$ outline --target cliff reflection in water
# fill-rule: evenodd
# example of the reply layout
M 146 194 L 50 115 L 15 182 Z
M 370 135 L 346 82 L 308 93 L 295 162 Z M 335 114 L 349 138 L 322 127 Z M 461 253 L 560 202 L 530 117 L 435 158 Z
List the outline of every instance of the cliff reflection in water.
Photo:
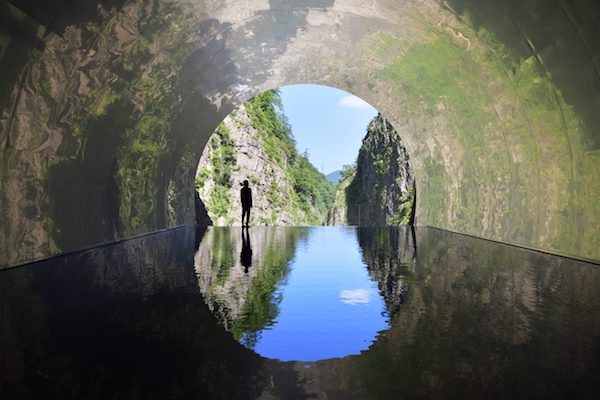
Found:
M 277 293 L 277 288 L 288 276 L 290 269 L 290 263 L 294 256 L 298 242 L 308 234 L 308 228 L 258 227 L 250 231 L 240 227 L 230 228 L 210 227 L 206 233 L 195 255 L 195 267 L 200 289 L 204 296 L 207 304 L 219 321 L 235 338 L 249 348 L 254 348 L 260 331 L 266 327 L 271 326 L 279 311 L 279 304 L 282 300 L 281 293 Z
M 3 367 L 0 371 L 0 398 L 193 398 L 226 399 L 268 398 L 291 399 L 320 398 L 368 399 L 424 398 L 600 398 L 600 270 L 597 266 L 427 228 L 416 228 L 416 258 L 410 235 L 401 229 L 356 230 L 363 257 L 387 307 L 392 326 L 360 355 L 314 362 L 281 362 L 262 358 L 233 339 L 207 304 L 198 287 L 203 278 L 194 271 L 194 231 L 182 229 L 0 272 L 0 353 Z M 240 259 L 243 242 L 240 232 L 234 236 L 232 257 L 239 280 L 248 279 L 248 288 L 233 301 L 221 302 L 223 308 L 242 311 L 251 298 L 251 274 L 258 274 L 259 256 L 268 250 L 252 235 L 253 261 L 246 275 Z M 303 236 L 287 233 L 286 245 L 299 246 Z M 331 246 L 331 253 L 344 250 Z
M 408 273 L 408 265 L 399 263 L 397 233 L 386 230 L 363 232 L 362 236 L 376 238 L 370 249 L 361 256 L 356 228 L 289 228 L 255 227 L 249 230 L 238 228 L 209 228 L 196 254 L 195 264 L 200 286 L 209 307 L 234 338 L 265 357 L 287 360 L 313 361 L 327 358 L 348 356 L 366 350 L 382 331 L 389 327 L 389 304 L 392 312 L 399 308 L 407 289 L 400 276 Z M 413 260 L 407 240 L 401 253 L 409 251 L 408 260 Z M 378 257 L 387 260 L 380 263 Z
M 388 314 L 393 318 L 400 310 L 406 298 L 409 287 L 409 283 L 413 280 L 414 274 L 416 254 L 416 246 L 414 238 L 414 232 L 408 227 L 397 228 L 393 227 L 358 227 L 356 232 L 363 259 L 368 268 L 369 274 L 374 281 L 378 283 L 380 293 L 385 302 Z

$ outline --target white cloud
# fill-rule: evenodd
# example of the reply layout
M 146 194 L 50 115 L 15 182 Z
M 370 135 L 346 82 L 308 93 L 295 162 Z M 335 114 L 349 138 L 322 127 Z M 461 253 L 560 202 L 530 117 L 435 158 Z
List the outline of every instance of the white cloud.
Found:
M 342 302 L 346 304 L 354 305 L 361 304 L 367 304 L 371 302 L 370 295 L 370 291 L 365 289 L 356 289 L 354 290 L 344 290 L 340 291 L 340 297 Z
M 339 103 L 341 105 L 346 107 L 355 108 L 368 108 L 372 107 L 368 103 L 356 96 L 352 95 L 351 96 L 347 96 L 342 98 Z

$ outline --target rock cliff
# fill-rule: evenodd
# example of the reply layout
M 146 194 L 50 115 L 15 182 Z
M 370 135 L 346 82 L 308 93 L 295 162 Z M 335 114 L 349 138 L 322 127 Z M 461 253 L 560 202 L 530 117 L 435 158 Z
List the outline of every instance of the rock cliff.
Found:
M 297 152 L 290 128 L 282 112 L 277 91 L 268 91 L 245 103 L 227 117 L 214 132 L 201 157 L 196 174 L 196 187 L 213 223 L 218 226 L 241 225 L 240 187 L 243 181 L 248 179 L 253 195 L 253 204 L 250 223 L 254 225 L 320 225 L 325 223 L 333 199 L 334 187 L 309 161 L 307 156 Z
M 408 155 L 399 135 L 387 120 L 379 113 L 370 123 L 359 153 L 355 170 L 349 169 L 345 171 L 345 177 L 338 187 L 333 208 L 330 212 L 328 222 L 332 225 L 341 225 L 345 224 L 371 226 L 400 225 L 407 225 L 413 223 L 415 190 L 415 182 Z

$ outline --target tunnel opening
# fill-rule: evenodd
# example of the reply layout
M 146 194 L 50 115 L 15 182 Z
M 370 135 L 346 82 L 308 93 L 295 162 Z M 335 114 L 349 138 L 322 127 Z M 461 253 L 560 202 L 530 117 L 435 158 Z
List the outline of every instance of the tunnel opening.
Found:
M 410 265 L 415 256 L 414 231 L 407 227 L 414 222 L 415 177 L 399 133 L 383 115 L 357 96 L 331 87 L 296 84 L 266 91 L 246 100 L 218 125 L 205 146 L 196 171 L 196 220 L 198 225 L 214 225 L 204 230 L 195 255 L 195 272 L 207 305 L 221 325 L 242 345 L 263 357 L 280 361 L 309 362 L 361 354 L 391 326 L 391 320 L 402 307 L 409 287 Z M 253 201 L 249 227 L 243 225 L 243 181 L 248 182 Z M 391 261 L 394 255 L 405 262 Z
M 403 144 L 400 134 L 383 115 L 362 99 L 342 90 L 320 85 L 297 84 L 264 92 L 248 100 L 233 111 L 218 125 L 204 149 L 196 170 L 195 189 L 196 221 L 197 225 L 239 226 L 242 207 L 239 194 L 244 181 L 249 182 L 253 195 L 252 225 L 274 226 L 360 225 L 365 226 L 407 225 L 414 224 L 415 179 L 407 149 Z
M 0 0 L 0 307 L 0 353 L 7 368 L 0 368 L 0 392 L 11 398 L 181 398 L 418 398 L 598 398 L 600 311 L 600 151 L 600 7 L 597 0 L 446 0 L 399 1 L 387 0 L 232 1 L 226 0 Z M 321 234 L 330 228 L 301 227 L 287 237 L 278 227 L 260 227 L 251 238 L 235 227 L 210 230 L 194 264 L 193 183 L 200 153 L 216 127 L 237 105 L 262 91 L 294 82 L 313 82 L 341 88 L 375 104 L 406 137 L 419 187 L 414 236 L 402 228 L 364 232 L 361 228 L 339 228 L 338 233 L 353 231 L 353 260 L 366 265 L 371 286 L 339 286 L 331 295 L 338 307 L 367 307 L 375 292 L 392 320 L 391 328 L 355 356 L 311 362 L 278 362 L 242 347 L 222 327 L 227 324 L 251 346 L 258 328 L 269 325 L 278 307 L 286 308 L 277 287 L 294 273 L 273 266 L 307 259 L 303 249 L 305 229 Z M 335 248 L 324 248 L 325 240 L 314 241 L 322 255 L 308 257 L 310 262 L 345 256 L 349 238 L 343 235 Z M 246 307 L 256 309 L 258 318 L 233 321 Z M 297 297 L 294 307 L 307 307 Z

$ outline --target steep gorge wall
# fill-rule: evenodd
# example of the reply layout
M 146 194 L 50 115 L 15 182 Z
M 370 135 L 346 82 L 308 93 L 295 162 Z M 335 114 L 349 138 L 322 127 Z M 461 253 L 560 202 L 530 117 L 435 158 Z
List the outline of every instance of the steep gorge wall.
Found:
M 379 113 L 369 124 L 358 155 L 355 171 L 345 178 L 338 187 L 336 194 L 336 202 L 330 214 L 329 221 L 331 225 L 391 226 L 398 225 L 407 225 L 412 222 L 415 191 L 415 179 L 410 164 L 408 153 L 402 142 L 399 134 L 394 129 L 387 119 Z
M 229 115 L 219 126 L 212 136 L 201 157 L 196 174 L 196 184 L 198 192 L 214 225 L 221 226 L 241 225 L 241 213 L 240 190 L 242 181 L 248 180 L 253 194 L 253 204 L 250 224 L 255 225 L 301 226 L 312 225 L 320 225 L 325 223 L 333 194 L 333 185 L 322 176 L 304 155 L 298 154 L 291 136 L 291 131 L 283 117 L 276 114 L 270 115 L 277 121 L 263 121 L 256 110 L 258 100 L 252 99 Z M 277 136 L 275 127 L 269 130 L 267 122 L 281 122 L 286 135 L 290 135 L 286 144 Z M 259 106 L 272 107 L 271 103 Z
M 355 176 L 355 168 L 352 167 L 344 171 L 343 175 L 336 188 L 333 204 L 328 216 L 328 225 L 338 226 L 339 225 L 348 225 L 347 213 L 348 209 L 346 191 Z

